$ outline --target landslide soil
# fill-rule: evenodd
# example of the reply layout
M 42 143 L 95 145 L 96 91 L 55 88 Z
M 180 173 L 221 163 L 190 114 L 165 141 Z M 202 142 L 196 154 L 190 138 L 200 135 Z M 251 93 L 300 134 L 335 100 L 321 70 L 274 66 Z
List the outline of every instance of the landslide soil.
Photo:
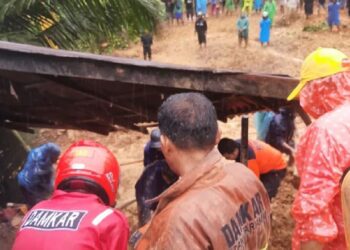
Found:
M 154 38 L 153 53 L 153 61 L 157 62 L 202 67 L 223 68 L 241 71 L 248 71 L 287 74 L 297 77 L 303 58 L 310 52 L 318 47 L 335 47 L 350 55 L 350 33 L 348 28 L 350 19 L 342 12 L 343 31 L 336 33 L 331 33 L 327 30 L 315 32 L 303 32 L 303 27 L 307 25 L 319 24 L 326 19 L 325 12 L 308 20 L 305 19 L 301 12 L 296 15 L 300 17 L 287 19 L 291 24 L 287 26 L 283 25 L 284 21 L 278 15 L 276 23 L 271 32 L 271 46 L 263 49 L 258 41 L 260 16 L 254 13 L 250 17 L 249 44 L 247 48 L 239 48 L 235 26 L 238 16 L 238 12 L 232 16 L 208 17 L 208 44 L 206 48 L 199 49 L 194 31 L 194 23 L 186 21 L 184 25 L 161 24 Z M 38 132 L 37 139 L 30 143 L 34 146 L 50 141 L 54 142 L 61 146 L 63 150 L 76 140 L 81 139 L 93 139 L 109 147 L 117 157 L 121 167 L 121 181 L 119 192 L 118 205 L 124 204 L 134 198 L 134 186 L 143 169 L 142 162 L 144 145 L 150 136 L 138 132 L 125 130 L 113 133 L 106 137 L 92 133 L 67 130 L 53 130 L 43 129 Z M 291 206 L 296 190 L 292 184 L 292 168 L 288 168 L 288 174 L 281 185 L 277 197 L 272 200 L 272 234 L 269 249 L 276 250 L 291 249 L 291 237 L 293 226 L 293 221 L 290 214 Z M 240 138 L 240 120 L 237 116 L 226 123 L 219 123 L 224 135 L 233 138 Z M 130 45 L 129 49 L 113 52 L 115 56 L 142 58 L 142 49 L 140 43 Z M 137 216 L 136 204 L 134 203 L 122 210 L 128 218 L 131 229 L 135 230 L 137 226 Z M 1 246 L 8 246 L 13 234 L 8 235 L 9 231 L 0 229 L 0 242 L 6 243 Z M 298 117 L 296 141 L 303 132 L 305 126 Z M 251 118 L 249 138 L 255 138 L 255 129 Z

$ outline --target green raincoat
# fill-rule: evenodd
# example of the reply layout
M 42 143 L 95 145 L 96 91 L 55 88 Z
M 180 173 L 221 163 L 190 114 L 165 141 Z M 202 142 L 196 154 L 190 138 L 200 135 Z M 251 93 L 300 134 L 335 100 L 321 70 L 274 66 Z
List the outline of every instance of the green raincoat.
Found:
M 226 0 L 225 5 L 226 10 L 231 11 L 233 11 L 235 7 L 234 4 L 233 0 Z
M 275 0 L 267 0 L 264 5 L 263 10 L 264 11 L 268 12 L 269 19 L 271 20 L 271 24 L 275 23 L 274 22 L 274 18 L 276 14 L 277 9 Z

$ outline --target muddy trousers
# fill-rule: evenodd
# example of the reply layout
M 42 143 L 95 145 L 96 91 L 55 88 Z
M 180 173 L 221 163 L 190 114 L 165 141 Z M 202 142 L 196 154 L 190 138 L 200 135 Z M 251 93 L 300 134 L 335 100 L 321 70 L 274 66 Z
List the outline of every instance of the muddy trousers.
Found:
M 147 56 L 150 61 L 152 56 L 151 47 L 147 46 L 146 46 L 143 47 L 144 60 L 147 60 Z
M 260 179 L 263 184 L 265 188 L 268 193 L 270 199 L 276 196 L 278 189 L 282 181 L 286 174 L 286 169 L 281 169 L 283 170 L 277 170 L 271 171 L 265 174 L 261 174 L 260 177 Z

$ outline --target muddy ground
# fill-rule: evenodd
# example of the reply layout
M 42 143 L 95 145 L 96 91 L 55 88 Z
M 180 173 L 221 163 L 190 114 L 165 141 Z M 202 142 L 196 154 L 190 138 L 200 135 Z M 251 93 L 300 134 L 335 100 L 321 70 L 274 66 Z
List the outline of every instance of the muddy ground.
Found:
M 277 16 L 277 22 L 272 30 L 271 39 L 271 46 L 262 49 L 258 41 L 260 15 L 254 14 L 250 16 L 249 46 L 245 49 L 238 47 L 235 25 L 238 16 L 238 12 L 232 16 L 208 17 L 208 48 L 199 49 L 194 32 L 194 23 L 186 21 L 184 25 L 174 25 L 162 24 L 159 29 L 154 39 L 153 54 L 154 61 L 193 66 L 234 69 L 240 71 L 253 71 L 286 74 L 297 76 L 303 59 L 308 53 L 320 46 L 339 48 L 350 56 L 350 19 L 342 12 L 343 30 L 338 33 L 330 33 L 327 29 L 315 32 L 302 32 L 304 26 L 322 23 L 326 17 L 323 11 L 320 16 L 316 15 L 309 20 L 305 20 L 303 13 L 297 13 L 297 20 L 290 19 L 290 26 L 284 26 L 280 16 Z M 38 137 L 32 142 L 33 146 L 50 141 L 57 143 L 64 149 L 77 139 L 92 139 L 108 146 L 117 157 L 121 167 L 121 183 L 119 192 L 118 205 L 122 204 L 134 198 L 134 185 L 143 168 L 142 163 L 143 147 L 150 136 L 138 132 L 125 130 L 113 133 L 106 137 L 92 133 L 67 130 L 53 130 L 43 129 L 38 132 Z M 276 250 L 291 249 L 291 238 L 293 223 L 290 213 L 293 197 L 296 191 L 292 184 L 292 168 L 290 168 L 287 175 L 280 188 L 277 197 L 272 201 L 273 219 L 273 226 L 270 245 L 269 249 Z M 225 137 L 240 138 L 240 119 L 237 117 L 224 124 L 219 123 Z M 135 58 L 141 58 L 143 52 L 139 43 L 131 45 L 127 50 L 115 51 L 113 55 Z M 0 223 L 0 249 L 8 249 L 14 233 L 7 227 Z M 123 209 L 127 216 L 132 230 L 136 228 L 137 221 L 136 216 L 136 206 L 134 203 Z M 297 122 L 298 128 L 296 142 L 306 127 L 298 117 Z M 255 138 L 255 131 L 252 122 L 250 122 L 250 138 Z
M 276 19 L 275 24 L 271 31 L 271 46 L 262 48 L 258 40 L 259 34 L 259 23 L 262 15 L 254 13 L 249 16 L 249 44 L 246 49 L 238 47 L 238 37 L 236 29 L 236 23 L 239 13 L 237 12 L 232 16 L 209 17 L 207 20 L 208 25 L 207 42 L 207 48 L 200 49 L 197 42 L 197 37 L 194 32 L 194 23 L 186 21 L 184 25 L 170 24 L 164 24 L 160 25 L 158 33 L 154 38 L 154 44 L 152 48 L 153 54 L 153 61 L 159 62 L 193 66 L 219 68 L 226 68 L 241 71 L 248 71 L 285 74 L 297 77 L 302 61 L 310 52 L 319 47 L 331 47 L 340 49 L 346 54 L 350 55 L 350 19 L 344 10 L 341 14 L 342 30 L 338 33 L 330 33 L 326 26 L 320 25 L 326 21 L 326 14 L 323 10 L 319 15 L 315 15 L 306 20 L 302 11 L 289 16 L 284 20 L 278 13 Z M 128 49 L 121 51 L 114 51 L 115 55 L 133 58 L 142 58 L 142 46 L 138 43 Z M 308 26 L 317 26 L 323 28 L 319 29 L 315 28 L 316 32 L 303 32 L 304 27 Z M 286 26 L 286 22 L 291 24 Z
M 80 139 L 89 139 L 97 141 L 107 146 L 116 156 L 121 166 L 121 183 L 119 189 L 118 206 L 127 203 L 135 197 L 134 190 L 134 186 L 137 179 L 143 169 L 142 158 L 143 160 L 143 148 L 150 135 L 132 131 L 121 131 L 111 134 L 107 137 L 88 132 L 75 131 L 69 130 L 57 130 L 43 129 L 38 132 L 37 138 L 32 141 L 31 146 L 37 146 L 43 143 L 50 142 L 55 142 L 64 150 L 73 142 Z M 272 200 L 273 218 L 273 227 L 271 239 L 270 249 L 290 249 L 290 238 L 293 225 L 292 219 L 290 215 L 290 207 L 293 200 L 293 196 L 296 191 L 292 185 L 292 168 L 290 168 L 287 176 L 283 182 L 276 198 Z M 240 138 L 240 116 L 230 120 L 226 123 L 219 122 L 223 137 Z M 14 238 L 15 230 L 11 226 L 0 223 L 0 236 L 1 250 L 10 249 L 11 243 Z M 130 205 L 122 209 L 127 216 L 132 232 L 137 228 L 137 214 L 136 203 Z M 250 117 L 249 138 L 255 138 L 256 136 L 252 117 Z M 304 130 L 305 126 L 298 117 L 297 122 L 300 131 Z

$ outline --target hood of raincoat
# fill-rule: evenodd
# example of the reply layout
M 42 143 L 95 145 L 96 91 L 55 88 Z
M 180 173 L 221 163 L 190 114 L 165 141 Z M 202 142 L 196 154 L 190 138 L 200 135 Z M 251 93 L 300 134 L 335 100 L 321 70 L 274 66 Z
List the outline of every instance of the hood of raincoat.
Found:
M 314 118 L 318 118 L 324 114 L 333 110 L 339 106 L 347 102 L 350 102 L 350 71 L 346 71 L 334 75 L 319 79 L 314 80 L 307 84 L 302 90 L 300 94 L 300 104 L 306 112 Z

